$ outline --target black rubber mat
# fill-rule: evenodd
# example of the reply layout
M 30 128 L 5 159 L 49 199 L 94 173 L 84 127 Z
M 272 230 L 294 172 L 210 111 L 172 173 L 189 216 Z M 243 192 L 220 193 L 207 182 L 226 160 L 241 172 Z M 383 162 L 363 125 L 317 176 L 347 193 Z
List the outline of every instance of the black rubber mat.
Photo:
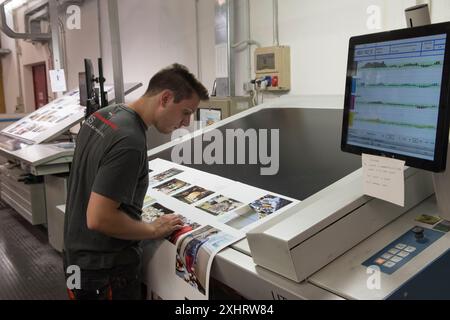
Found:
M 0 300 L 67 300 L 61 255 L 49 245 L 48 240 L 47 231 L 42 227 L 32 226 L 18 214 L 11 209 L 0 210 Z

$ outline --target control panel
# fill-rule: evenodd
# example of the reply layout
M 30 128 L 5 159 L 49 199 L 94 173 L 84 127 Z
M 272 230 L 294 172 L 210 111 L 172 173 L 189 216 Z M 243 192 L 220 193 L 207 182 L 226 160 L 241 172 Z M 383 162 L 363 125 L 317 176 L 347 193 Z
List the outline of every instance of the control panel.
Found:
M 256 83 L 259 87 L 261 89 L 269 91 L 289 91 L 291 88 L 291 75 L 290 71 L 291 67 L 290 47 L 286 46 L 277 46 L 275 47 L 256 48 L 255 53 L 255 63 Z
M 363 265 L 367 267 L 376 266 L 380 268 L 381 272 L 388 274 L 392 274 L 406 264 L 436 241 L 442 237 L 445 233 L 421 227 L 415 227 L 387 246 L 363 263 Z

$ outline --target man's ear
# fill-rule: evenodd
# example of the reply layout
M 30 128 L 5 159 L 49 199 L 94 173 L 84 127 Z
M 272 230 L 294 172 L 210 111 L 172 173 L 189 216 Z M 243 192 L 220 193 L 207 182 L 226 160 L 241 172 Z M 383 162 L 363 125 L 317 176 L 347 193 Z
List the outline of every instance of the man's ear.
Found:
M 172 100 L 174 96 L 171 90 L 164 90 L 161 95 L 161 100 L 160 98 L 161 105 L 162 105 L 164 109 L 168 103 Z

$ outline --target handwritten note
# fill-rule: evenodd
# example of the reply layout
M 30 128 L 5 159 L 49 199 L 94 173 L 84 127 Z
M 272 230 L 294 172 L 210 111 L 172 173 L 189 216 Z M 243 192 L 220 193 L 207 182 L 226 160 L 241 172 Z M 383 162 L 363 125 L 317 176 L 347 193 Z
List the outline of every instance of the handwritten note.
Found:
M 405 197 L 405 188 L 404 175 L 405 161 L 403 161 L 387 158 L 363 154 L 362 157 L 363 168 L 364 192 L 367 195 L 393 203 L 400 206 L 404 207 Z

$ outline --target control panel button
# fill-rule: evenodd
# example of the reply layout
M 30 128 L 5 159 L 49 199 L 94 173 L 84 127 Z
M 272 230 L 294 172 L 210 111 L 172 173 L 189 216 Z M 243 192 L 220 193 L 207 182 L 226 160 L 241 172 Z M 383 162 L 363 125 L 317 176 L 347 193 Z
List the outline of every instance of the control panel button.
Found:
M 382 255 L 381 258 L 384 259 L 388 260 L 392 258 L 393 256 L 392 254 L 386 253 Z
M 389 261 L 387 262 L 382 266 L 388 267 L 386 268 L 391 268 L 395 266 L 397 264 L 391 261 Z
M 424 232 L 425 232 L 424 228 L 420 227 L 416 227 L 411 231 L 414 233 L 416 240 L 422 240 L 424 237 Z
M 382 273 L 389 275 L 391 275 L 398 271 L 404 266 L 408 265 L 415 257 L 426 250 L 435 242 L 446 235 L 445 233 L 416 225 L 400 236 L 391 242 L 386 244 L 365 261 L 361 264 L 366 267 L 377 265 Z
M 415 249 L 417 248 L 410 246 L 406 247 L 404 250 L 407 252 L 411 253 L 417 250 Z
M 393 255 L 395 255 L 400 252 L 400 250 L 393 248 L 394 249 L 390 249 L 388 252 Z

